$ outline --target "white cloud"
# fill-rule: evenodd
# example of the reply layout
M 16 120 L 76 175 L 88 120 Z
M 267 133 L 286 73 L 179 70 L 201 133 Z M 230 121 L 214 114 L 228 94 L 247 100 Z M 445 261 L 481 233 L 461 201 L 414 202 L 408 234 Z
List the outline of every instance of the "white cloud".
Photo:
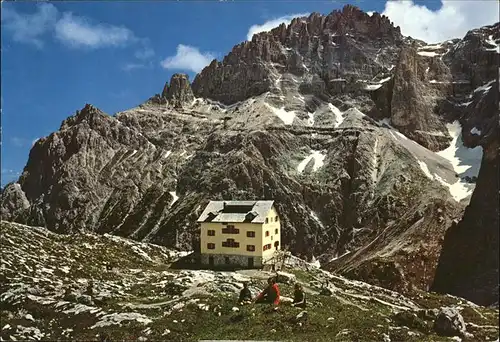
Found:
M 151 48 L 147 46 L 142 47 L 144 48 L 138 50 L 135 52 L 135 56 L 137 59 L 144 60 L 152 58 L 155 54 L 155 51 Z
M 280 24 L 284 23 L 287 25 L 291 22 L 293 18 L 299 17 L 303 17 L 309 15 L 308 13 L 304 13 L 300 14 L 293 14 L 284 16 L 270 20 L 260 25 L 252 25 L 249 30 L 247 34 L 247 40 L 251 42 L 253 35 L 262 32 L 270 31 L 272 29 L 279 26 Z
M 390 18 L 396 26 L 400 26 L 403 35 L 423 40 L 429 43 L 434 43 L 443 41 L 454 38 L 462 38 L 468 30 L 479 27 L 493 24 L 499 21 L 498 14 L 498 1 L 484 1 L 476 0 L 472 1 L 442 0 L 440 9 L 433 11 L 429 10 L 426 6 L 416 5 L 413 1 L 403 0 L 396 1 L 387 1 L 383 14 Z
M 55 25 L 55 37 L 65 44 L 71 47 L 78 47 L 98 48 L 110 46 L 122 46 L 137 40 L 132 31 L 124 27 L 120 27 L 106 24 L 97 24 L 91 23 L 87 18 L 75 16 L 71 13 L 65 12 L 60 20 Z
M 139 69 L 143 69 L 152 67 L 152 64 L 150 63 L 147 64 L 143 63 L 128 63 L 122 66 L 122 70 L 126 71 L 130 71 Z
M 162 67 L 166 69 L 171 69 L 188 70 L 197 73 L 199 72 L 206 66 L 215 58 L 213 54 L 207 52 L 201 53 L 198 48 L 181 44 L 177 45 L 177 51 L 175 56 L 168 57 L 161 62 Z
M 20 14 L 13 9 L 11 5 L 6 6 L 2 3 L 2 25 L 7 31 L 11 33 L 14 41 L 31 44 L 39 48 L 43 47 L 43 41 L 41 38 L 45 33 L 52 30 L 58 18 L 58 10 L 54 5 L 46 3 L 44 4 L 39 4 L 35 13 L 29 14 Z
M 155 53 L 147 44 L 147 40 L 136 37 L 132 31 L 125 27 L 112 25 L 104 23 L 96 23 L 88 18 L 81 16 L 77 16 L 70 12 L 59 12 L 57 8 L 53 5 L 48 3 L 38 4 L 36 12 L 30 14 L 16 11 L 14 5 L 4 6 L 2 3 L 2 28 L 5 28 L 12 36 L 13 40 L 24 43 L 28 43 L 40 48 L 43 47 L 45 35 L 53 35 L 57 40 L 70 47 L 79 48 L 87 48 L 94 49 L 106 47 L 115 47 L 133 44 L 142 43 L 142 47 L 136 53 L 136 58 L 145 59 L 152 57 Z

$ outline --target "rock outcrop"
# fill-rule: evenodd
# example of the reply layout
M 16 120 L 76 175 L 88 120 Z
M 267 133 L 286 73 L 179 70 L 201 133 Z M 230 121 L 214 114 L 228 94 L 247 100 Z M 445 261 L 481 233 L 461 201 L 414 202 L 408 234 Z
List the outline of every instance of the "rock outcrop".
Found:
M 450 308 L 442 308 L 437 317 L 434 323 L 434 329 L 439 335 L 444 336 L 462 336 L 466 330 L 466 326 L 464 320 L 462 316 L 458 310 Z
M 190 103 L 194 100 L 194 96 L 192 91 L 188 77 L 184 74 L 174 74 L 171 78 L 169 86 L 166 84 L 164 88 L 162 93 L 162 97 L 166 98 L 174 107 L 182 107 L 182 105 Z
M 211 98 L 226 104 L 232 104 L 271 90 L 273 86 L 273 75 L 276 69 L 279 73 L 287 72 L 297 76 L 308 75 L 317 75 L 321 86 L 318 90 L 330 92 L 334 94 L 340 89 L 339 85 L 346 81 L 350 84 L 351 79 L 361 77 L 370 79 L 380 73 L 391 64 L 391 50 L 403 42 L 399 27 L 394 27 L 388 18 L 377 13 L 371 16 L 353 6 L 347 5 L 340 11 L 334 11 L 326 16 L 314 12 L 308 17 L 293 19 L 288 27 L 283 24 L 269 32 L 254 35 L 251 41 L 247 41 L 238 45 L 220 62 L 215 60 L 196 77 L 193 83 L 193 91 L 200 97 Z M 302 87 L 310 86 L 310 81 L 306 81 Z M 351 85 L 352 91 L 357 87 Z
M 419 58 L 416 43 L 411 46 L 403 46 L 399 54 L 399 58 L 395 68 L 394 82 L 391 100 L 391 120 L 392 124 L 408 137 L 432 150 L 437 151 L 444 149 L 450 143 L 445 135 L 432 135 L 428 132 L 446 132 L 445 124 L 433 113 L 434 102 L 423 83 L 425 63 L 419 63 Z

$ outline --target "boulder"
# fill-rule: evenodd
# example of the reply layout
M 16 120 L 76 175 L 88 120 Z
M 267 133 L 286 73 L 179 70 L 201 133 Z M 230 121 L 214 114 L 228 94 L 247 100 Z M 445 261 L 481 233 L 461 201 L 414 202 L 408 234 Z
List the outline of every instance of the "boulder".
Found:
M 320 290 L 320 294 L 326 296 L 331 296 L 333 293 L 333 291 L 327 288 L 323 288 Z
M 293 274 L 281 271 L 279 271 L 278 273 L 277 271 L 276 282 L 281 283 L 292 284 L 296 282 L 296 276 Z
M 462 316 L 458 310 L 454 308 L 442 307 L 434 323 L 434 330 L 438 335 L 443 336 L 462 336 L 466 330 L 466 326 L 464 320 Z
M 409 311 L 402 311 L 395 314 L 392 318 L 394 322 L 401 326 L 405 326 L 412 329 L 416 329 L 421 331 L 426 332 L 430 330 L 428 327 L 427 323 L 420 318 L 418 316 L 416 313 Z

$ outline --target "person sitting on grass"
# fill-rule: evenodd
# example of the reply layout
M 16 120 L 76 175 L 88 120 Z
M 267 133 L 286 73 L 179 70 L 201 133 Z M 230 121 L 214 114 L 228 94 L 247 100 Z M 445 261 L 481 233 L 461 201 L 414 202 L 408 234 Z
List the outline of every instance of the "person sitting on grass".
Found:
M 239 298 L 238 301 L 240 305 L 244 305 L 249 304 L 252 302 L 252 295 L 248 287 L 248 283 L 246 282 L 243 283 L 243 288 L 240 292 Z
M 292 306 L 296 307 L 305 308 L 306 306 L 306 296 L 301 284 L 297 283 L 296 283 L 294 287 L 294 297 L 293 301 Z
M 275 306 L 274 310 L 277 310 L 280 300 L 280 292 L 277 284 L 275 279 L 271 277 L 271 278 L 268 279 L 268 285 L 256 298 L 254 302 L 258 304 L 270 304 Z

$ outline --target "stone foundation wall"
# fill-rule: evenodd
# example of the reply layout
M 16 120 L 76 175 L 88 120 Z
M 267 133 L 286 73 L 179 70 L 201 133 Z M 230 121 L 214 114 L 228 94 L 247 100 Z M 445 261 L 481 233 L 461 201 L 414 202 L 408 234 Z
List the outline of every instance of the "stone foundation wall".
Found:
M 209 265 L 209 257 L 213 257 L 214 261 L 213 265 L 216 266 L 231 265 L 235 265 L 243 267 L 247 269 L 249 264 L 248 262 L 249 258 L 253 258 L 254 268 L 258 268 L 262 267 L 262 261 L 263 261 L 261 256 L 256 256 L 252 257 L 239 255 L 203 254 L 201 254 L 201 263 L 205 265 Z M 228 258 L 228 262 L 226 262 L 226 258 Z

